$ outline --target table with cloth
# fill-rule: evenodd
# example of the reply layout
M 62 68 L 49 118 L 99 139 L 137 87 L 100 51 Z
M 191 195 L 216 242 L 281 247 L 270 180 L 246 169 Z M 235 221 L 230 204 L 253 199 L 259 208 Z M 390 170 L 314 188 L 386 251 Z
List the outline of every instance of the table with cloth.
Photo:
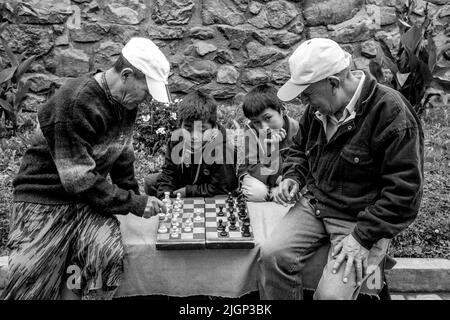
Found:
M 248 202 L 248 207 L 251 223 L 254 232 L 255 244 L 254 249 L 211 249 L 189 250 L 156 250 L 155 246 L 158 224 L 158 216 L 147 219 L 141 218 L 131 214 L 124 216 L 117 216 L 119 221 L 125 250 L 124 271 L 122 282 L 116 293 L 115 297 L 124 297 L 156 295 L 162 295 L 180 297 L 203 295 L 235 298 L 258 290 L 257 283 L 258 265 L 257 261 L 260 246 L 268 237 L 283 216 L 287 213 L 291 206 L 285 207 L 272 202 Z M 320 278 L 324 266 L 326 262 L 329 245 L 324 245 L 319 250 L 310 260 L 303 272 L 303 283 L 305 288 L 315 288 Z

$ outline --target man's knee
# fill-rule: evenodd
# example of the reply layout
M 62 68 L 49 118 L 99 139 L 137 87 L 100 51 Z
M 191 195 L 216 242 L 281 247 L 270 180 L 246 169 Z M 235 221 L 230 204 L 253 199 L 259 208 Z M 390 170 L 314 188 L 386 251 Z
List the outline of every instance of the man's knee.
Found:
M 255 202 L 261 202 L 266 201 L 267 195 L 269 191 L 269 189 L 267 185 L 255 178 L 248 174 L 243 178 L 242 185 L 242 189 L 244 194 L 247 198 L 248 201 Z
M 295 254 L 289 252 L 289 251 L 282 243 L 274 242 L 270 241 L 266 241 L 261 245 L 260 252 L 260 263 L 267 268 L 273 269 L 274 268 L 288 271 L 292 271 L 294 269 L 295 261 Z
M 343 282 L 343 275 L 345 267 L 341 266 L 336 274 L 334 274 L 331 272 L 334 261 L 330 261 L 325 267 L 318 285 L 314 295 L 314 300 L 349 300 L 353 299 L 354 294 L 358 288 L 356 287 L 355 276 L 354 272 L 350 273 L 347 284 Z

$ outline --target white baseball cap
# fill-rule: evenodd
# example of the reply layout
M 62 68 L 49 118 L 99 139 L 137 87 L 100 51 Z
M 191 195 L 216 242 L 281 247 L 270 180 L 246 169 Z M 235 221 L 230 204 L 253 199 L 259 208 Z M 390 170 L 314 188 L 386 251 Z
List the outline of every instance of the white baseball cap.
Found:
M 168 79 L 170 71 L 170 64 L 159 48 L 150 39 L 139 37 L 134 37 L 129 40 L 122 50 L 123 57 L 132 65 L 143 73 L 146 77 L 146 82 L 150 93 L 155 100 L 162 102 L 170 102 L 171 100 L 168 88 Z
M 299 46 L 294 52 L 289 59 L 289 65 L 291 77 L 279 90 L 277 94 L 282 101 L 290 101 L 299 95 L 311 84 L 324 79 L 341 71 L 350 66 L 351 60 L 351 55 L 340 47 L 335 41 L 324 38 L 315 38 L 306 41 Z

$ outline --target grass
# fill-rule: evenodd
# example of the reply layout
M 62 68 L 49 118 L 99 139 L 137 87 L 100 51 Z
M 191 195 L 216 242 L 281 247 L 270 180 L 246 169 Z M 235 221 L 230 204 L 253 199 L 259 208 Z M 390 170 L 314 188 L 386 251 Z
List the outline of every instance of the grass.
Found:
M 425 176 L 424 195 L 419 215 L 411 225 L 394 239 L 391 248 L 391 254 L 396 257 L 441 258 L 450 258 L 450 157 L 449 153 L 450 143 L 450 119 L 448 106 L 439 106 L 427 110 L 423 117 L 426 141 L 425 142 Z M 8 253 L 5 246 L 9 227 L 8 217 L 12 201 L 12 180 L 19 167 L 20 160 L 25 150 L 30 134 L 30 129 L 8 139 L 0 138 L 0 256 Z M 150 156 L 139 149 L 136 153 L 136 176 L 142 189 L 144 177 L 150 173 L 157 172 L 162 166 L 164 159 L 163 155 Z M 242 125 L 245 121 L 241 109 L 235 105 L 219 107 L 219 121 L 227 128 L 235 128 L 237 124 Z M 298 118 L 303 111 L 294 105 L 287 105 L 287 111 L 289 115 Z

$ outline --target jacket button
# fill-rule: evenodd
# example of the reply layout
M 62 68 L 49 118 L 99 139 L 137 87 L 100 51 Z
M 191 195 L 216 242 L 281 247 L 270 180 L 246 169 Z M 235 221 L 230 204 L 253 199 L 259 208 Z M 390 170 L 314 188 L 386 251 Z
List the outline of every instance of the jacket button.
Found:
M 316 212 L 315 212 L 318 217 L 320 214 L 320 210 L 316 210 Z
M 347 128 L 348 130 L 352 130 L 352 126 L 348 126 Z
M 354 160 L 355 163 L 359 163 L 360 161 L 361 160 L 357 157 L 355 157 Z
M 308 151 L 307 150 L 305 154 L 307 155 L 305 156 L 309 156 L 310 152 L 309 150 Z

